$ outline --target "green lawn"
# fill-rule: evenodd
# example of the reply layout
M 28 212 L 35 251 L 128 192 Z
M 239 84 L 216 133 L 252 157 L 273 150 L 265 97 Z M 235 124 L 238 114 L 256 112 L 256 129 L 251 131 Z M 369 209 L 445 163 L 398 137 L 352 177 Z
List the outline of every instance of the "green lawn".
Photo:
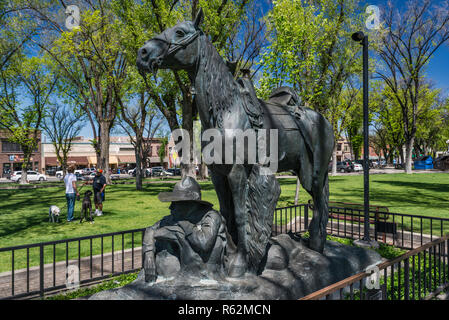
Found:
M 168 208 L 169 204 L 160 202 L 157 198 L 158 192 L 171 191 L 173 183 L 160 182 L 144 185 L 143 191 L 136 191 L 134 185 L 118 185 L 108 186 L 106 193 L 106 201 L 104 205 L 104 216 L 96 218 L 95 224 L 65 223 L 66 209 L 62 210 L 62 223 L 58 224 L 48 223 L 48 208 L 53 204 L 62 208 L 65 204 L 65 197 L 63 188 L 49 188 L 25 190 L 0 190 L 0 247 L 17 245 L 62 239 L 82 236 L 145 227 L 154 223 L 169 212 Z M 449 218 L 449 183 L 447 174 L 436 173 L 432 174 L 394 174 L 374 175 L 370 176 L 370 198 L 371 204 L 388 206 L 391 212 L 414 214 Z M 330 177 L 330 201 L 336 201 L 358 203 L 363 203 L 363 176 L 342 176 Z M 296 183 L 295 179 L 280 179 L 282 192 L 277 207 L 293 204 Z M 212 183 L 207 181 L 201 183 L 203 198 L 211 202 L 218 208 L 218 201 Z M 300 203 L 306 202 L 310 197 L 302 188 L 300 194 Z M 75 206 L 75 218 L 79 217 L 81 200 Z M 90 186 L 85 186 L 82 193 Z
M 66 208 L 62 210 L 61 223 L 57 224 L 48 223 L 48 209 L 50 205 L 65 206 L 65 197 L 63 188 L 59 187 L 25 190 L 0 190 L 0 248 L 4 247 L 70 238 L 146 227 L 154 223 L 169 213 L 169 203 L 162 203 L 157 198 L 158 192 L 171 191 L 174 182 L 161 182 L 159 183 L 144 184 L 144 191 L 136 191 L 134 185 L 110 185 L 106 191 L 106 201 L 104 205 L 104 216 L 95 218 L 95 224 L 83 223 L 81 226 L 78 222 L 66 223 Z M 449 188 L 448 175 L 440 173 L 406 175 L 402 174 L 380 174 L 370 176 L 370 198 L 372 204 L 388 206 L 391 212 L 414 214 L 449 218 Z M 363 203 L 363 175 L 357 176 L 342 176 L 330 177 L 330 201 Z M 295 179 L 280 179 L 282 191 L 277 207 L 293 205 L 296 183 Z M 211 202 L 218 208 L 218 202 L 212 182 L 200 182 L 204 199 Z M 0 253 L 0 272 L 10 269 L 10 254 L 4 257 Z M 311 197 L 301 188 L 300 202 L 305 203 Z M 79 217 L 81 200 L 75 206 L 75 218 Z M 121 248 L 121 239 L 116 239 L 115 248 Z M 63 255 L 63 247 L 57 249 L 57 256 Z M 130 246 L 130 236 L 125 241 L 125 248 Z M 94 244 L 94 255 L 99 249 L 99 244 Z M 18 268 L 23 257 L 17 257 Z M 88 248 L 82 248 L 84 254 Z M 73 254 L 78 251 L 73 247 Z M 90 187 L 86 186 L 81 193 Z M 106 244 L 105 251 L 110 246 Z

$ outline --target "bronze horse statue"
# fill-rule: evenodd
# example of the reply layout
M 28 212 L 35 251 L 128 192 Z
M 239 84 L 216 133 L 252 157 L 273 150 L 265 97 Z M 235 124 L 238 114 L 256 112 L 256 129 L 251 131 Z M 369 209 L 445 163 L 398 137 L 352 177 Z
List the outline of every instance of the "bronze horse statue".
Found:
M 303 187 L 313 198 L 313 217 L 309 227 L 310 236 L 308 245 L 311 249 L 323 253 L 326 236 L 326 227 L 328 219 L 328 200 L 329 196 L 328 177 L 328 166 L 334 145 L 334 136 L 332 126 L 322 115 L 308 108 L 298 107 L 298 98 L 292 90 L 276 90 L 269 101 L 257 100 L 252 85 L 244 84 L 245 79 L 235 79 L 229 67 L 218 53 L 208 38 L 199 28 L 203 15 L 201 8 L 194 21 L 184 21 L 149 40 L 139 49 L 137 63 L 140 72 L 151 72 L 155 74 L 160 69 L 185 70 L 188 74 L 196 92 L 195 103 L 198 110 L 203 130 L 211 128 L 247 130 L 254 127 L 278 130 L 278 172 L 291 171 L 298 175 Z M 248 243 L 247 239 L 245 201 L 243 189 L 248 180 L 248 176 L 251 171 L 251 166 L 247 164 L 214 164 L 209 166 L 213 183 L 220 203 L 220 210 L 226 221 L 228 230 L 237 247 L 237 254 L 232 263 L 233 275 L 239 276 L 248 271 Z M 286 96 L 290 106 L 281 105 Z M 297 116 L 287 111 L 295 110 Z M 292 101 L 296 104 L 296 108 L 291 107 Z

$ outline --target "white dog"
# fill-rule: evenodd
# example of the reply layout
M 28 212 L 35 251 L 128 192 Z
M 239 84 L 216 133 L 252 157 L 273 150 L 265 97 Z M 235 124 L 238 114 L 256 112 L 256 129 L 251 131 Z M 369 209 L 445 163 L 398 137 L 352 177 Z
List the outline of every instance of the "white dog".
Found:
M 59 222 L 60 208 L 54 205 L 52 205 L 49 210 L 49 222 Z

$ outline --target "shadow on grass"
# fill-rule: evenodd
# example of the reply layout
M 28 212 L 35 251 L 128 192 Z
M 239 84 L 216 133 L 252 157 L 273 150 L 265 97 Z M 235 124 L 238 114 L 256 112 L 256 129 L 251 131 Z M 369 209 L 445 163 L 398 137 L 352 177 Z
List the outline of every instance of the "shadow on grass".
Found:
M 386 181 L 376 181 L 376 183 L 387 184 L 393 186 L 409 188 L 420 189 L 435 191 L 440 192 L 448 192 L 449 190 L 449 184 L 437 183 L 416 182 L 398 181 L 393 181 L 390 180 Z
M 434 194 L 430 194 L 424 191 L 414 190 L 413 191 L 407 190 L 401 192 L 376 188 L 370 188 L 370 202 L 374 205 L 380 205 L 400 207 L 413 207 L 420 208 L 424 207 L 429 208 L 440 209 L 444 206 L 448 206 L 448 202 L 447 196 L 443 195 L 439 196 Z M 345 188 L 335 192 L 331 192 L 331 201 L 335 201 L 355 203 L 363 204 L 363 188 Z M 408 214 L 411 212 L 397 212 L 400 213 Z M 390 208 L 390 211 L 398 211 L 396 210 Z M 361 201 L 354 201 L 355 198 Z

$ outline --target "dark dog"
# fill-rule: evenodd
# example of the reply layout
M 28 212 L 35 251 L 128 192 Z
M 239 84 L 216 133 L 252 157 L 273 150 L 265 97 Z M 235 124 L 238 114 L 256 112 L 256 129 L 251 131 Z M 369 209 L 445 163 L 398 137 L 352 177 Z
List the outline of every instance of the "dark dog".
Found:
M 91 200 L 92 190 L 91 192 L 90 190 L 85 192 L 82 204 L 81 217 L 80 222 L 81 224 L 83 220 L 85 217 L 87 221 L 89 215 L 90 219 L 90 222 L 93 223 L 92 210 L 92 204 Z

